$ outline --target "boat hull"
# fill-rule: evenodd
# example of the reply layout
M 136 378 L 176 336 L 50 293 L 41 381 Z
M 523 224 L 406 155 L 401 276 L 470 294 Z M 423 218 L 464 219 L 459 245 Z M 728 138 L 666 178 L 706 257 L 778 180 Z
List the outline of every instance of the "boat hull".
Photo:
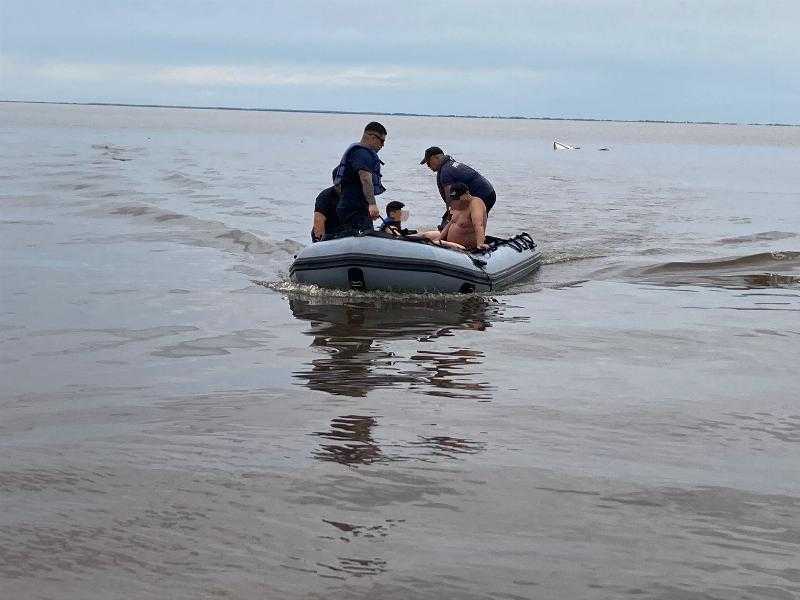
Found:
M 496 241 L 490 251 L 478 253 L 466 253 L 429 244 L 376 234 L 367 234 L 326 241 L 311 245 L 299 253 L 290 268 L 290 280 L 303 284 L 311 284 L 326 288 L 447 293 L 466 293 L 491 291 L 506 287 L 526 277 L 538 269 L 541 263 L 541 256 L 529 236 Z

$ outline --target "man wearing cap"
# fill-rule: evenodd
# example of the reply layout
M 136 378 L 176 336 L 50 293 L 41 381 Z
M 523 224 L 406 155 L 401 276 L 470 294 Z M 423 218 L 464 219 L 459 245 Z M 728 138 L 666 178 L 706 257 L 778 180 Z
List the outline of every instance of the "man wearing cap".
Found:
M 333 173 L 333 184 L 340 192 L 340 199 L 337 206 L 337 212 L 341 227 L 359 230 L 373 230 L 372 221 L 380 217 L 375 197 L 386 190 L 381 183 L 381 173 L 380 168 L 383 163 L 378 157 L 378 153 L 385 143 L 387 132 L 382 124 L 372 121 L 365 128 L 360 141 L 349 146 Z
M 490 182 L 473 168 L 463 163 L 457 161 L 447 154 L 438 146 L 433 146 L 426 149 L 420 164 L 425 164 L 433 171 L 437 173 L 437 185 L 443 201 L 447 202 L 451 186 L 456 183 L 464 183 L 468 188 L 470 193 L 484 201 L 487 215 L 496 201 L 496 193 Z M 444 213 L 439 229 L 443 229 L 450 217 L 449 210 Z

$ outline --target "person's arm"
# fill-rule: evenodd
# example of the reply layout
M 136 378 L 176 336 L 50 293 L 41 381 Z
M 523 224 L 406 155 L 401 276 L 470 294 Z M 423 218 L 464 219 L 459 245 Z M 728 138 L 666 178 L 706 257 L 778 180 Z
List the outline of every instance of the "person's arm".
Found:
M 458 243 L 446 241 L 441 234 L 445 232 L 433 231 L 427 231 L 409 236 L 409 239 L 425 239 L 431 242 L 432 244 L 444 247 L 461 250 L 465 250 L 464 246 Z
M 358 172 L 364 196 L 367 199 L 369 214 L 372 220 L 379 218 L 379 211 L 374 194 L 372 174 L 369 170 L 359 170 Z
M 479 249 L 489 248 L 485 243 L 487 216 L 485 205 L 481 199 L 473 197 L 470 208 L 470 216 L 474 228 L 476 240 L 476 247 Z
M 449 183 L 444 185 L 442 189 L 443 199 L 446 203 L 449 196 L 450 190 L 452 184 Z
M 321 239 L 325 235 L 326 223 L 326 216 L 316 210 L 314 213 L 313 227 L 313 231 L 314 235 L 317 239 Z
M 443 240 L 447 240 L 447 235 L 449 231 L 452 221 L 448 221 L 448 222 L 445 226 L 441 231 L 440 234 L 439 239 Z
M 431 241 L 438 241 L 442 232 L 436 231 L 431 231 L 419 232 L 411 235 L 409 239 L 414 239 L 418 240 L 425 239 Z

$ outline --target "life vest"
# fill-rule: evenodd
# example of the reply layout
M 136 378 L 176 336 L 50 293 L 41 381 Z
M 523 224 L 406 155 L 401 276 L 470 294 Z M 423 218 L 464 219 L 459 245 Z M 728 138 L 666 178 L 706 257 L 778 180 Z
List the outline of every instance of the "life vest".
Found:
M 374 150 L 360 143 L 354 143 L 347 148 L 342 157 L 338 166 L 333 170 L 332 175 L 333 183 L 339 192 L 341 192 L 341 185 L 346 172 L 346 163 L 350 152 L 356 148 L 363 148 L 370 152 L 377 160 L 380 166 L 384 164 L 380 159 Z M 385 188 L 381 183 L 382 176 L 380 172 L 380 167 L 377 173 L 372 171 L 373 192 L 375 196 L 379 195 L 385 192 Z

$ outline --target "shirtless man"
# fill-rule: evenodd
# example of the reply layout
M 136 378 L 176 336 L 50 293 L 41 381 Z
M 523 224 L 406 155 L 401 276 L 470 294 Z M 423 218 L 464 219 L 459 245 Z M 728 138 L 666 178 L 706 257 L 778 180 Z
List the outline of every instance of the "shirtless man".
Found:
M 423 236 L 434 242 L 453 248 L 470 250 L 485 249 L 489 247 L 485 242 L 485 235 L 487 219 L 486 207 L 482 199 L 471 195 L 467 186 L 462 183 L 455 183 L 449 189 L 448 205 L 452 216 L 450 220 L 441 232 L 426 232 Z

